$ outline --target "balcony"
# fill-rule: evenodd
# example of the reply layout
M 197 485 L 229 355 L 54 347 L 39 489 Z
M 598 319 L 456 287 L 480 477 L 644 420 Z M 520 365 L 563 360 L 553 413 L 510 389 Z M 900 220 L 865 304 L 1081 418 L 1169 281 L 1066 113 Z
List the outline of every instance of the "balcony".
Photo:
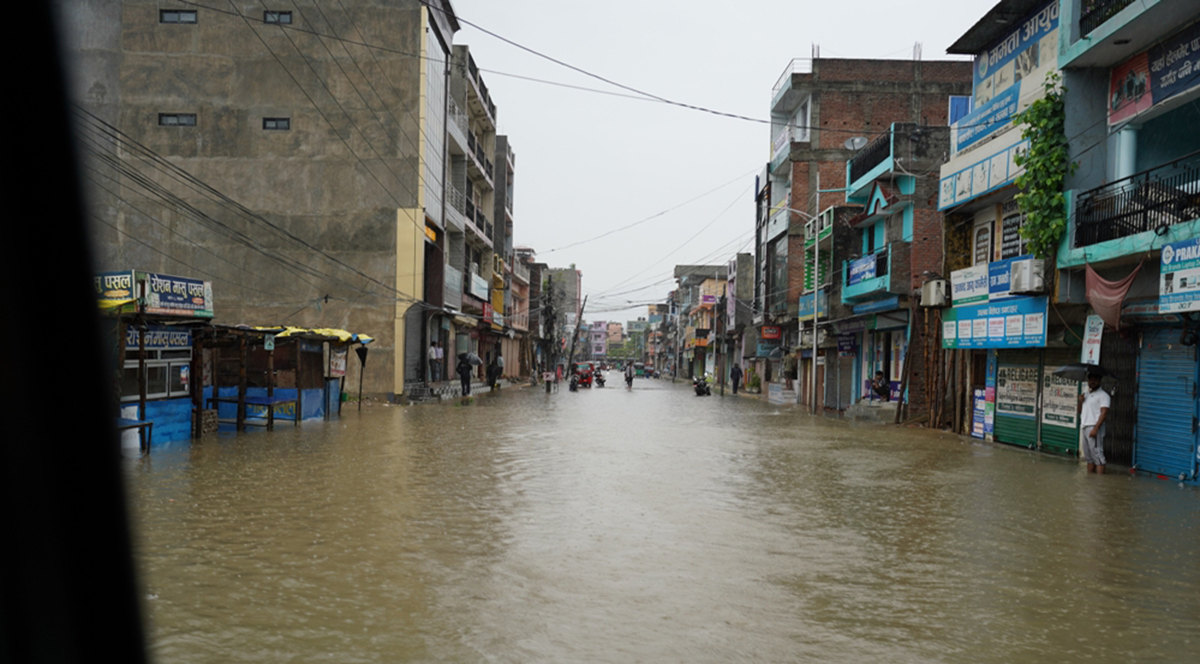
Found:
M 856 153 L 849 163 L 849 182 L 857 183 L 891 156 L 892 132 L 887 132 L 877 137 Z
M 1135 0 L 1082 0 L 1079 24 L 1081 37 L 1086 37 L 1098 27 L 1114 16 L 1127 6 L 1132 4 Z
M 529 284 L 530 280 L 530 271 L 528 267 L 519 262 L 513 264 L 513 274 L 516 279 L 525 283 L 525 284 Z
M 453 98 L 448 98 L 448 103 L 447 124 L 449 132 L 460 148 L 464 150 L 467 149 L 468 144 L 471 133 L 467 114 L 459 108 Z
M 1195 152 L 1177 160 L 1080 194 L 1076 198 L 1074 247 L 1079 248 L 1200 219 L 1200 152 Z
M 474 94 L 469 95 L 468 103 L 476 113 L 484 115 L 487 119 L 491 127 L 495 128 L 496 109 L 487 87 L 484 83 L 472 56 L 468 55 L 468 77 L 471 83 L 468 87 L 469 91 Z
M 462 230 L 467 222 L 465 217 L 467 201 L 465 194 L 463 192 L 452 185 L 448 185 L 447 190 L 447 197 L 449 204 L 447 208 L 448 213 L 447 218 L 451 226 L 458 230 Z
M 467 160 L 468 170 L 476 179 L 481 179 L 490 188 L 494 188 L 491 162 L 487 159 L 483 148 L 482 141 L 477 138 L 473 132 L 467 136 L 468 142 L 468 156 Z
M 1162 38 L 1195 21 L 1197 3 L 1182 0 L 1073 0 L 1060 3 L 1060 49 L 1058 65 L 1062 68 L 1109 68 L 1126 60 L 1130 57 L 1163 42 Z
M 842 302 L 846 304 L 856 304 L 895 295 L 908 293 L 911 288 L 908 266 L 908 242 L 894 242 L 855 260 L 843 261 Z

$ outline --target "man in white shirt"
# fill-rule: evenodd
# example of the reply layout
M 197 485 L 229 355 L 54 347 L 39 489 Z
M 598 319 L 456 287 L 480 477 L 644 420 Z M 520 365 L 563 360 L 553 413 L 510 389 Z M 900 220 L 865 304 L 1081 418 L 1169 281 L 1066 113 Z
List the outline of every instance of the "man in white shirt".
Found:
M 1079 397 L 1080 430 L 1082 453 L 1087 464 L 1087 472 L 1104 474 L 1105 460 L 1103 449 L 1103 441 L 1105 433 L 1105 423 L 1112 399 L 1101 387 L 1101 375 L 1092 372 L 1088 377 L 1088 391 Z
M 440 381 L 440 363 L 441 357 L 440 352 L 440 348 L 437 342 L 432 342 L 428 352 L 429 375 L 431 383 Z

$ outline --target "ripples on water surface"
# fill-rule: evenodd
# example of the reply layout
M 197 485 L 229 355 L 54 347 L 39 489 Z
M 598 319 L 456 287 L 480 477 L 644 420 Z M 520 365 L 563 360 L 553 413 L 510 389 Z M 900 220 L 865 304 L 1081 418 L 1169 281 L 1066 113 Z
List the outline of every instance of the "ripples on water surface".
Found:
M 843 424 L 745 398 L 695 398 L 683 383 L 639 379 L 630 393 L 613 373 L 612 387 L 548 395 L 534 389 L 508 389 L 459 405 L 349 409 L 340 421 L 307 423 L 298 429 L 209 439 L 128 465 L 153 655 L 160 662 L 946 662 L 1194 661 L 1200 641 L 1200 514 L 1197 490 L 1144 478 L 1086 476 L 1075 463 L 924 431 Z

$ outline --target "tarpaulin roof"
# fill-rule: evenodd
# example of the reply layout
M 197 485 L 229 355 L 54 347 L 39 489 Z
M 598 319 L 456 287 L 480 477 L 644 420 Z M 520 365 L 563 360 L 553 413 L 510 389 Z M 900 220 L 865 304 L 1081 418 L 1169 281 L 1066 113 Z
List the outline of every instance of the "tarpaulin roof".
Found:
M 352 333 L 342 329 L 326 328 L 303 328 L 288 326 L 256 326 L 251 329 L 265 332 L 274 333 L 276 337 L 295 337 L 329 339 L 335 339 L 344 343 L 353 342 L 368 344 L 372 342 L 375 338 L 365 335 Z

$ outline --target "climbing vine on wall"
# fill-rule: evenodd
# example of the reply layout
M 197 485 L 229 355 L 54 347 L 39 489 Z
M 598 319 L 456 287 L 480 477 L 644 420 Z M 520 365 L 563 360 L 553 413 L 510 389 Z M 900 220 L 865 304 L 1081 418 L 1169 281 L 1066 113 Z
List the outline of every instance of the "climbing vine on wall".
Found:
M 1042 259 L 1054 254 L 1067 227 L 1067 218 L 1063 186 L 1066 174 L 1075 170 L 1068 157 L 1068 143 L 1065 132 L 1064 90 L 1058 73 L 1050 73 L 1044 83 L 1045 95 L 1013 118 L 1013 123 L 1026 125 L 1022 132 L 1022 138 L 1029 140 L 1028 148 L 1015 156 L 1015 164 L 1025 170 L 1015 181 L 1021 192 L 1015 197 L 1026 218 L 1020 232 L 1027 241 L 1030 252 Z

